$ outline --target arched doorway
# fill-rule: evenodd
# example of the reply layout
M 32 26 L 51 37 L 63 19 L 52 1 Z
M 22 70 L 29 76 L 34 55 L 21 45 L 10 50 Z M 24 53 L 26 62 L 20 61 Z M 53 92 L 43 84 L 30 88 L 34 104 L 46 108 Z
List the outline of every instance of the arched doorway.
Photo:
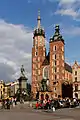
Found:
M 62 85 L 62 98 L 69 97 L 69 98 L 73 98 L 73 89 L 72 84 L 67 83 L 69 82 L 64 82 Z

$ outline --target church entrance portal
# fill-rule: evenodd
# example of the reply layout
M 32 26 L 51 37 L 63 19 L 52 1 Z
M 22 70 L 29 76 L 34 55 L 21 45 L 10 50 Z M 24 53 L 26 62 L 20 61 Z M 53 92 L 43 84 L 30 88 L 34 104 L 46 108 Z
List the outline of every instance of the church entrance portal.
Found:
M 67 84 L 63 83 L 62 86 L 62 98 L 69 97 L 69 98 L 73 98 L 73 89 L 72 84 L 68 84 L 67 82 Z

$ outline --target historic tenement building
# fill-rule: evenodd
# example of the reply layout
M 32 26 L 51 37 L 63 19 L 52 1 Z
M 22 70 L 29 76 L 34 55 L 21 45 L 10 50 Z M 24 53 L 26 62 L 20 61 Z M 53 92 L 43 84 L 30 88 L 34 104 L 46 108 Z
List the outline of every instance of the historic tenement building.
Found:
M 77 62 L 76 60 L 74 64 L 72 67 L 73 75 L 72 74 L 73 78 L 73 98 L 75 98 L 75 97 L 79 99 L 80 99 L 80 66 Z
M 65 62 L 65 47 L 64 49 L 65 42 L 61 34 L 60 35 L 60 30 L 59 25 L 56 25 L 55 28 L 55 32 L 49 42 L 49 50 L 48 54 L 46 54 L 45 39 L 45 32 L 43 28 L 42 28 L 40 23 L 41 21 L 40 15 L 38 15 L 37 21 L 38 23 L 36 29 L 34 31 L 33 35 L 33 39 L 32 56 L 32 89 L 31 89 L 33 93 L 34 98 L 36 98 L 36 94 L 40 91 L 41 91 L 41 82 L 43 79 L 47 81 L 48 81 L 49 93 L 50 95 L 51 93 L 51 97 L 56 98 L 63 97 L 72 97 L 72 70 L 71 66 L 66 63 Z
M 0 80 L 0 99 L 2 99 L 4 95 L 5 84 L 3 80 Z

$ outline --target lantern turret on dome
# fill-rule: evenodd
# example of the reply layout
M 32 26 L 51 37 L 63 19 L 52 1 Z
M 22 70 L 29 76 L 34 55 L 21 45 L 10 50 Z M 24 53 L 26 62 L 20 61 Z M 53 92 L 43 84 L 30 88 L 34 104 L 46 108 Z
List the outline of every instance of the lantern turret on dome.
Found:
M 54 35 L 50 38 L 50 42 L 58 41 L 62 41 L 64 44 L 64 41 L 62 35 L 60 33 L 60 29 L 58 24 L 56 25 L 55 26 L 55 31 Z

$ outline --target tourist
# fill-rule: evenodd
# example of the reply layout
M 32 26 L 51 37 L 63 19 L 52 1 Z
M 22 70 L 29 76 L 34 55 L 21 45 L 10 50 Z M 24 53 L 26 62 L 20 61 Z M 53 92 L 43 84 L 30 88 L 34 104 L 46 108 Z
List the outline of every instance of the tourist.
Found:
M 36 107 L 37 110 L 39 108 L 39 104 L 37 100 Z

